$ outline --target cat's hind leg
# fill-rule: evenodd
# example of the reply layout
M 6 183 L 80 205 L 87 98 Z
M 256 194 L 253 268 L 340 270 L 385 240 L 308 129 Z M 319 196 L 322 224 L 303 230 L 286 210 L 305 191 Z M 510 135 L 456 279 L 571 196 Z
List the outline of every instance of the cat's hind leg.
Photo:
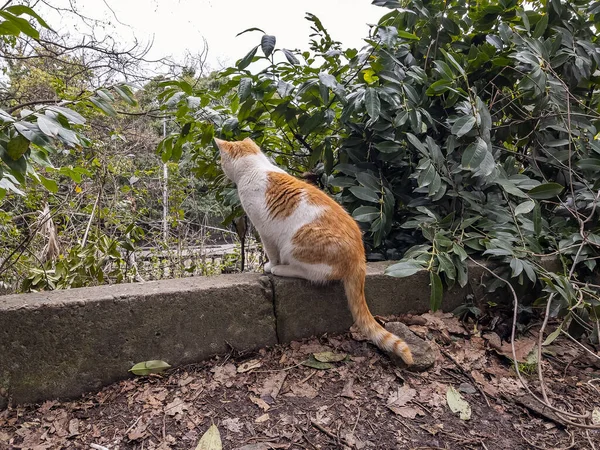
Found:
M 294 264 L 283 264 L 271 266 L 271 273 L 276 276 L 284 277 L 299 278 L 317 282 L 330 280 L 329 275 L 331 272 L 331 267 L 324 264 L 292 263 Z

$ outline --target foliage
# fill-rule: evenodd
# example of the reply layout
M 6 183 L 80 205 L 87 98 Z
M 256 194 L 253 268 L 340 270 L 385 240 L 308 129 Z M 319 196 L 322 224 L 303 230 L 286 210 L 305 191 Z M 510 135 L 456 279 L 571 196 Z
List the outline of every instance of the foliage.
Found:
M 445 285 L 468 284 L 468 261 L 473 255 L 501 262 L 497 273 L 522 285 L 539 283 L 547 293 L 553 293 L 549 313 L 573 319 L 571 330 L 581 325 L 589 335 L 598 333 L 589 324 L 600 312 L 598 290 L 585 282 L 596 270 L 600 254 L 599 201 L 600 193 L 600 92 L 600 44 L 595 30 L 600 26 L 600 3 L 578 1 L 524 2 L 513 0 L 467 4 L 459 1 L 377 0 L 372 3 L 390 9 L 370 31 L 362 49 L 342 49 L 315 15 L 307 14 L 312 30 L 309 52 L 276 48 L 276 38 L 264 33 L 253 48 L 232 67 L 219 72 L 220 89 L 198 89 L 182 81 L 167 82 L 160 98 L 171 109 L 181 128 L 158 146 L 164 160 L 190 159 L 196 166 L 197 174 L 214 181 L 230 204 L 235 205 L 235 191 L 223 187 L 211 139 L 215 135 L 232 140 L 250 136 L 289 172 L 313 178 L 348 209 L 365 230 L 369 259 L 403 259 L 387 271 L 392 276 L 406 276 L 424 268 L 430 272 L 432 309 L 440 306 Z M 544 255 L 558 255 L 564 269 L 549 273 L 541 262 Z M 254 28 L 244 32 L 263 32 Z
M 168 163 L 168 242 L 164 242 L 158 226 L 162 213 L 163 165 L 155 150 L 163 131 L 163 122 L 158 114 L 156 97 L 162 90 L 159 77 L 137 87 L 113 81 L 116 73 L 128 77 L 139 60 L 135 55 L 102 42 L 88 41 L 82 47 L 55 33 L 32 9 L 8 7 L 3 19 L 16 14 L 30 19 L 28 25 L 39 31 L 33 35 L 23 21 L 15 21 L 25 31 L 4 38 L 0 49 L 5 77 L 0 86 L 0 280 L 10 290 L 38 290 L 76 287 L 195 273 L 214 270 L 211 264 L 194 263 L 192 271 L 182 249 L 188 246 L 202 246 L 210 237 L 203 225 L 217 224 L 222 210 L 203 182 L 191 176 L 185 164 Z M 141 246 L 150 247 L 147 253 L 158 254 L 169 245 L 177 245 L 178 249 L 152 261 L 142 260 L 138 267 L 135 256 Z M 212 80 L 203 78 L 202 70 L 186 67 L 183 79 L 200 86 L 209 86 Z

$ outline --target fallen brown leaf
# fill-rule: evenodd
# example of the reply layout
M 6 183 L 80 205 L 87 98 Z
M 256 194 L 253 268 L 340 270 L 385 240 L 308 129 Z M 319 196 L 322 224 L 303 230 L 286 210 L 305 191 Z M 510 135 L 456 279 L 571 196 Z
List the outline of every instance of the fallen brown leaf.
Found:
M 270 407 L 265 401 L 260 398 L 250 395 L 249 397 L 250 401 L 266 412 L 266 411 L 270 409 Z
M 227 387 L 233 386 L 233 380 L 236 376 L 237 370 L 234 364 L 229 363 L 224 365 L 216 367 L 211 370 L 214 374 L 214 379 Z

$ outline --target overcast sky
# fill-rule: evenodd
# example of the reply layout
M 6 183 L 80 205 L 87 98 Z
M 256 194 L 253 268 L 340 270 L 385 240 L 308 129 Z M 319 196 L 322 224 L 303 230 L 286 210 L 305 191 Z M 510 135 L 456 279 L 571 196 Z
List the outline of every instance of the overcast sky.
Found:
M 133 41 L 134 36 L 141 42 L 155 41 L 150 57 L 158 58 L 170 55 L 181 59 L 186 51 L 197 52 L 202 48 L 202 37 L 206 38 L 209 46 L 209 66 L 216 69 L 225 64 L 231 64 L 246 54 L 260 39 L 260 32 L 249 33 L 236 38 L 236 34 L 249 27 L 258 27 L 277 37 L 277 47 L 307 49 L 310 31 L 308 21 L 304 18 L 307 11 L 318 16 L 334 38 L 348 47 L 360 47 L 368 29 L 366 23 L 374 23 L 389 10 L 371 5 L 371 0 L 307 0 L 297 1 L 273 0 L 71 0 L 82 13 L 92 18 L 103 20 L 112 23 L 106 30 L 125 44 Z M 77 29 L 84 30 L 85 25 L 63 15 L 43 10 L 40 4 L 39 10 L 54 29 L 75 33 Z M 68 8 L 69 0 L 51 0 L 53 5 Z

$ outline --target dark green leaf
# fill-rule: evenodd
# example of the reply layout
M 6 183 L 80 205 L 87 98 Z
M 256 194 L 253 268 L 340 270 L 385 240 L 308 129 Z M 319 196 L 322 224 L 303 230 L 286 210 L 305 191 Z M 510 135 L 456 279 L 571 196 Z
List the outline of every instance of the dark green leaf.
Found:
M 323 370 L 325 370 L 333 368 L 335 366 L 332 364 L 327 362 L 323 362 L 319 361 L 311 354 L 309 358 L 301 363 L 302 365 L 316 369 Z
M 98 108 L 106 114 L 113 117 L 117 116 L 116 112 L 110 103 L 105 102 L 103 99 L 96 97 L 90 97 L 89 100 Z
M 379 197 L 378 192 L 367 188 L 362 186 L 354 186 L 349 188 L 350 192 L 359 199 L 376 203 L 379 203 Z
M 235 37 L 237 37 L 244 34 L 248 32 L 255 31 L 259 31 L 263 33 L 263 34 L 267 34 L 261 29 L 256 27 L 252 27 L 247 29 L 246 29 L 243 31 L 238 33 Z
M 54 111 L 62 115 L 70 121 L 75 124 L 83 124 L 86 122 L 85 118 L 75 111 L 65 107 L 57 106 L 54 105 L 46 107 L 48 108 L 46 109 Z
M 472 129 L 476 122 L 475 117 L 471 116 L 463 116 L 456 120 L 456 121 L 453 125 L 451 131 L 454 134 L 458 137 L 460 137 L 468 133 Z
M 47 116 L 39 114 L 37 119 L 37 123 L 39 128 L 42 132 L 48 136 L 54 137 L 58 136 L 61 125 L 57 122 L 56 122 L 51 118 Z
M 39 32 L 34 28 L 31 25 L 28 21 L 22 18 L 16 16 L 6 10 L 0 10 L 0 17 L 2 17 L 19 28 L 20 32 L 34 39 L 39 39 Z
M 259 46 L 257 45 L 251 50 L 240 60 L 237 63 L 237 65 L 238 69 L 242 70 L 246 68 L 252 61 L 257 52 Z
M 377 120 L 380 114 L 381 105 L 379 97 L 376 90 L 370 87 L 367 87 L 365 93 L 365 105 L 367 112 L 369 116 L 373 122 Z
M 528 213 L 533 210 L 535 206 L 535 202 L 531 200 L 528 200 L 518 205 L 514 210 L 514 212 L 515 216 Z
M 441 308 L 443 293 L 443 288 L 442 281 L 439 275 L 433 271 L 430 271 L 430 285 L 431 289 L 430 300 L 430 308 L 432 311 L 436 311 Z
M 137 102 L 132 92 L 128 86 L 124 85 L 118 86 L 120 85 L 117 85 L 113 86 L 114 89 L 120 97 L 132 106 L 136 106 Z
M 32 9 L 30 7 L 23 5 L 13 5 L 6 8 L 6 10 L 18 16 L 25 14 L 35 18 L 41 26 L 45 28 L 50 29 L 49 25 Z
M 276 41 L 276 40 L 275 36 L 264 34 L 261 39 L 261 48 L 265 56 L 268 57 L 271 55 L 275 47 Z
M 535 30 L 532 36 L 537 39 L 543 36 L 545 32 L 548 25 L 549 18 L 548 14 L 544 14 L 541 18 L 536 25 Z
M 552 182 L 550 183 L 542 184 L 528 191 L 528 195 L 532 198 L 538 200 L 542 200 L 554 198 L 558 195 L 564 190 L 563 186 L 557 183 Z
M 252 79 L 247 77 L 240 79 L 238 87 L 238 95 L 240 99 L 240 102 L 244 102 L 250 95 L 252 86 Z
M 419 262 L 411 259 L 411 260 L 402 261 L 398 263 L 391 265 L 386 268 L 384 273 L 387 275 L 399 278 L 406 277 L 413 275 L 418 272 L 424 269 L 423 265 Z
M 359 222 L 371 222 L 380 216 L 380 209 L 370 206 L 361 206 L 353 210 L 352 215 L 355 220 Z
M 381 187 L 379 179 L 367 172 L 359 172 L 355 175 L 357 180 L 361 185 L 374 191 L 380 191 Z
M 320 72 L 319 75 L 319 79 L 323 85 L 329 88 L 335 88 L 337 84 L 337 82 L 336 78 L 332 75 L 328 73 L 324 72 Z
M 296 57 L 290 50 L 284 49 L 282 50 L 288 62 L 293 65 L 297 65 L 300 63 L 298 59 Z

